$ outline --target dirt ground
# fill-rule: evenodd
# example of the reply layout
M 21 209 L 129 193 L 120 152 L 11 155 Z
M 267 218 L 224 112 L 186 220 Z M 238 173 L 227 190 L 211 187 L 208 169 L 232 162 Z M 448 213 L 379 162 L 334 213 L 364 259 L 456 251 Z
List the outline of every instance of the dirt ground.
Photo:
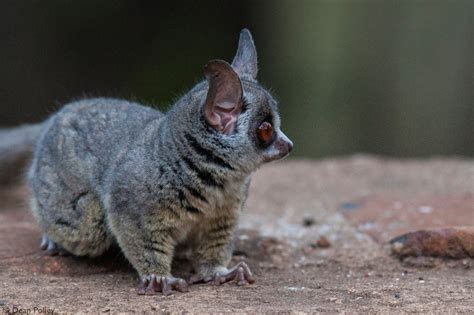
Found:
M 457 225 L 474 226 L 474 161 L 461 159 L 389 160 L 366 156 L 354 156 L 349 158 L 314 161 L 304 160 L 289 160 L 265 166 L 254 175 L 249 198 L 236 240 L 234 262 L 242 259 L 248 262 L 256 276 L 257 283 L 243 287 L 227 284 L 221 286 L 203 285 L 191 286 L 188 293 L 176 293 L 170 296 L 140 296 L 136 294 L 138 278 L 119 252 L 111 251 L 104 257 L 93 260 L 81 258 L 44 256 L 39 250 L 40 234 L 27 209 L 25 188 L 19 187 L 2 192 L 0 207 L 0 310 L 21 310 L 32 313 L 61 312 L 220 312 L 360 312 L 474 312 L 474 259 L 444 260 L 436 258 L 415 258 L 402 261 L 390 255 L 388 241 L 398 235 L 415 229 Z M 186 262 L 177 262 L 177 273 L 185 273 Z

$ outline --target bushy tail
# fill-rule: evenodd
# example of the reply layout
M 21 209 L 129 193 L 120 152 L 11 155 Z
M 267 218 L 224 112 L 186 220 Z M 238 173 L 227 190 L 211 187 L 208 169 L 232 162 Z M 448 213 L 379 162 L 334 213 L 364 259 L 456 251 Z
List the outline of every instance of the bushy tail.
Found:
M 12 128 L 0 129 L 0 186 L 13 182 L 19 179 L 23 172 L 32 155 L 34 146 L 42 128 L 42 124 L 33 124 Z

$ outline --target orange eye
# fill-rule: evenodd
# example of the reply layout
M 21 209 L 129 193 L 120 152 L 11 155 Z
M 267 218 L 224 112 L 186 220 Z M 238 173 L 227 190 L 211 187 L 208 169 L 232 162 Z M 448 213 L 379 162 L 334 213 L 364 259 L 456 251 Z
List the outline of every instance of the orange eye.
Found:
M 258 127 L 257 132 L 258 139 L 265 143 L 271 140 L 272 138 L 273 132 L 273 128 L 271 124 L 269 122 L 265 121 Z

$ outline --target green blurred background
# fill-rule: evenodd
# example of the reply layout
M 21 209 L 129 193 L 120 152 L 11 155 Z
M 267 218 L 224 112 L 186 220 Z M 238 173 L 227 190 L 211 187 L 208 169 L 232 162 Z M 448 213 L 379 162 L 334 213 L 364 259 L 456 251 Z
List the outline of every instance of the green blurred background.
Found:
M 319 157 L 363 152 L 403 157 L 442 155 L 474 156 L 474 111 L 473 102 L 474 74 L 474 1 L 466 0 L 328 1 L 171 1 L 162 3 L 155 1 L 7 1 L 0 2 L 0 126 L 9 126 L 43 119 L 72 99 L 87 96 L 110 96 L 139 100 L 165 110 L 181 94 L 202 78 L 202 67 L 209 59 L 220 58 L 231 61 L 235 51 L 240 29 L 246 27 L 252 30 L 259 54 L 261 83 L 272 90 L 280 102 L 284 130 L 295 143 L 294 156 Z

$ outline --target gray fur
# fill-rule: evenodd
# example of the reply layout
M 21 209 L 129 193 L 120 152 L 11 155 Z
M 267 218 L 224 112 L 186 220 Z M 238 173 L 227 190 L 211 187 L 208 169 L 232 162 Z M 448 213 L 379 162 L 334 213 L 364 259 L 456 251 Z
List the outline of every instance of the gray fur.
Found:
M 165 114 L 145 106 L 123 100 L 101 98 L 81 100 L 67 105 L 45 122 L 34 151 L 34 158 L 28 174 L 28 180 L 33 192 L 32 211 L 49 239 L 73 255 L 99 256 L 115 241 L 146 283 L 156 276 L 170 277 L 170 267 L 176 245 L 187 244 L 194 248 L 196 269 L 203 278 L 225 272 L 231 257 L 233 233 L 248 192 L 250 174 L 265 162 L 283 157 L 291 150 L 291 143 L 281 132 L 277 104 L 270 94 L 254 80 L 241 75 L 245 108 L 239 115 L 234 133 L 227 135 L 212 128 L 205 119 L 203 109 L 210 83 L 204 80 L 179 99 L 169 112 Z M 256 129 L 263 119 L 271 119 L 276 135 L 272 143 L 264 147 L 258 144 Z M 249 48 L 248 33 L 239 44 L 240 55 L 247 56 L 244 50 Z M 237 64 L 242 63 L 237 54 Z M 251 48 L 255 49 L 250 36 Z

